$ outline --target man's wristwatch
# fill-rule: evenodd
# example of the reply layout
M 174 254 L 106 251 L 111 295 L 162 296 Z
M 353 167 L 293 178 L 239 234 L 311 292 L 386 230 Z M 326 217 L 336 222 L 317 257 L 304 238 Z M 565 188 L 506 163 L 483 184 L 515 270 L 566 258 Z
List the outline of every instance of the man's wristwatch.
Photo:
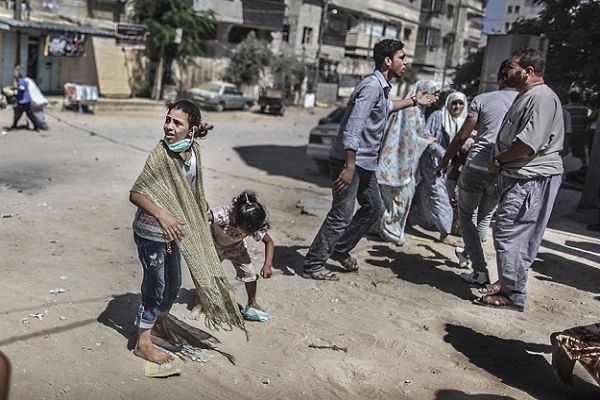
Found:
M 497 157 L 493 157 L 493 159 L 492 160 L 495 166 L 499 167 L 501 166 L 501 162 L 499 161 Z
M 413 101 L 413 106 L 416 106 L 418 104 L 416 95 L 414 95 L 411 97 L 412 103 Z

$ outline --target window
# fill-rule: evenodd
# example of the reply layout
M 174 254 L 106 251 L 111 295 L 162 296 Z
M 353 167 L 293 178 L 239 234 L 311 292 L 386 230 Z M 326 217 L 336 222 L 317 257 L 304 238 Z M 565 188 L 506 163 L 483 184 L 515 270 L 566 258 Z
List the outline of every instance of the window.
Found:
M 407 40 L 406 41 L 410 40 L 411 35 L 412 31 L 410 28 L 404 28 L 404 33 L 403 40 Z
M 507 9 L 507 13 L 510 14 L 512 13 L 513 9 L 513 8 L 510 4 Z
M 421 9 L 422 11 L 431 12 L 442 13 L 445 7 L 445 1 L 443 0 L 423 0 L 421 4 Z
M 520 6 L 516 5 L 514 8 L 514 10 L 515 14 L 519 14 L 520 10 Z
M 399 26 L 391 24 L 386 24 L 384 30 L 384 36 L 389 38 L 398 39 L 401 29 Z
M 425 28 L 419 27 L 417 34 L 417 45 L 435 47 L 439 47 L 441 43 L 441 32 L 439 29 L 431 28 Z
M 241 95 L 241 94 L 236 88 L 230 87 L 225 87 L 224 92 L 224 94 L 229 95 Z
M 304 44 L 310 44 L 312 41 L 312 33 L 313 29 L 308 27 L 304 27 L 303 31 L 302 42 Z
M 283 26 L 282 33 L 282 41 L 285 42 L 289 42 L 289 39 L 290 27 L 288 24 L 284 24 Z
M 505 25 L 505 31 L 509 31 L 510 29 L 510 23 L 506 22 Z
M 447 7 L 447 17 L 449 18 L 453 18 L 454 16 L 454 5 L 450 4 L 448 4 Z

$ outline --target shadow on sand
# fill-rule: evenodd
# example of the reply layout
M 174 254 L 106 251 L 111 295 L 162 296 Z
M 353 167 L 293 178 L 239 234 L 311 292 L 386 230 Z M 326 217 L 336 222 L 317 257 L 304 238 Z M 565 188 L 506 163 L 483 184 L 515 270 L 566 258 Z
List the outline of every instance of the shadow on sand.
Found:
M 376 245 L 368 252 L 373 258 L 365 260 L 370 264 L 379 267 L 389 268 L 402 280 L 419 285 L 425 285 L 435 288 L 464 300 L 472 300 L 473 296 L 468 285 L 456 274 L 450 271 L 446 271 L 438 268 L 441 265 L 446 264 L 447 258 L 428 245 L 418 245 L 426 248 L 433 253 L 433 257 L 424 257 L 418 254 L 408 254 L 401 251 L 397 251 L 387 245 Z
M 446 324 L 446 333 L 444 340 L 465 356 L 474 365 L 497 377 L 505 384 L 525 392 L 534 398 L 547 400 L 578 399 L 596 399 L 600 398 L 597 386 L 591 384 L 575 376 L 575 389 L 568 389 L 560 385 L 555 378 L 553 370 L 548 361 L 542 355 L 533 353 L 551 353 L 551 345 L 530 343 L 518 340 L 504 339 L 480 333 L 468 327 L 450 324 Z M 459 399 L 469 397 L 455 397 Z
M 237 147 L 233 148 L 237 152 L 247 165 L 263 170 L 270 175 L 277 176 L 283 176 L 311 183 L 318 186 L 327 187 L 330 185 L 329 177 L 318 172 L 315 162 L 307 157 L 306 152 L 306 146 L 290 146 L 268 145 Z
M 566 285 L 581 290 L 593 293 L 600 293 L 600 270 L 592 266 L 552 253 L 540 253 L 536 256 L 543 261 L 535 261 L 531 268 L 538 273 L 545 275 L 545 277 L 536 277 L 540 280 L 547 280 Z

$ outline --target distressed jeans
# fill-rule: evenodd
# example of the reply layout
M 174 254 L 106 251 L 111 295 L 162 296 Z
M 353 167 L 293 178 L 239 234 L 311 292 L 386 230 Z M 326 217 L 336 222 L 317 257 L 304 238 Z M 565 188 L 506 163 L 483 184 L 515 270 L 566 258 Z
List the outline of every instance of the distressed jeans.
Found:
M 465 255 L 471 259 L 474 270 L 487 273 L 487 264 L 485 260 L 482 243 L 485 239 L 494 212 L 495 212 L 498 202 L 498 191 L 497 184 L 498 176 L 477 168 L 467 165 L 462 172 L 459 181 L 459 186 L 458 205 L 460 225 L 465 246 Z
M 141 303 L 138 309 L 135 325 L 142 329 L 151 329 L 154 325 L 158 316 L 168 314 L 177 297 L 181 282 L 181 257 L 176 242 L 171 242 L 171 253 L 167 253 L 167 244 L 146 239 L 134 234 L 134 239 L 137 246 L 139 258 L 143 268 L 143 278 L 141 288 Z
M 372 225 L 382 216 L 384 210 L 375 171 L 369 171 L 357 166 L 350 186 L 342 193 L 333 193 L 332 205 L 304 260 L 304 271 L 310 273 L 322 270 L 325 263 L 331 256 L 338 258 L 346 258 Z M 330 158 L 329 162 L 331 182 L 335 181 L 345 166 L 345 161 Z M 353 215 L 356 200 L 360 206 L 357 212 Z

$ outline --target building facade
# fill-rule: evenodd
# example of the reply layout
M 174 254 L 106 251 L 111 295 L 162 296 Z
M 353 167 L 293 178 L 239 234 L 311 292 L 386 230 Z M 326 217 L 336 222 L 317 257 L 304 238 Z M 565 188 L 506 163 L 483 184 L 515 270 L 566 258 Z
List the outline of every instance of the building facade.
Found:
M 102 95 L 125 97 L 131 96 L 135 86 L 131 78 L 131 54 L 116 46 L 116 24 L 123 18 L 125 10 L 125 1 L 121 0 L 30 0 L 19 2 L 7 0 L 0 2 L 0 77 L 2 85 L 10 85 L 14 77 L 15 66 L 19 65 L 22 74 L 34 79 L 43 92 L 49 94 L 62 94 L 65 82 L 97 86 Z M 53 50 L 57 46 L 68 50 L 62 53 Z M 22 8 L 15 10 L 15 5 L 20 3 Z
M 467 61 L 469 55 L 477 51 L 480 44 L 483 29 L 484 1 L 480 0 L 421 0 L 419 26 L 417 34 L 414 66 L 418 71 L 418 76 L 422 79 L 432 79 L 441 83 L 447 89 L 456 68 Z
M 524 19 L 534 19 L 538 17 L 540 13 L 544 8 L 543 4 L 535 3 L 534 0 L 506 0 L 504 10 L 502 27 L 502 33 L 506 33 L 510 31 L 517 20 Z

